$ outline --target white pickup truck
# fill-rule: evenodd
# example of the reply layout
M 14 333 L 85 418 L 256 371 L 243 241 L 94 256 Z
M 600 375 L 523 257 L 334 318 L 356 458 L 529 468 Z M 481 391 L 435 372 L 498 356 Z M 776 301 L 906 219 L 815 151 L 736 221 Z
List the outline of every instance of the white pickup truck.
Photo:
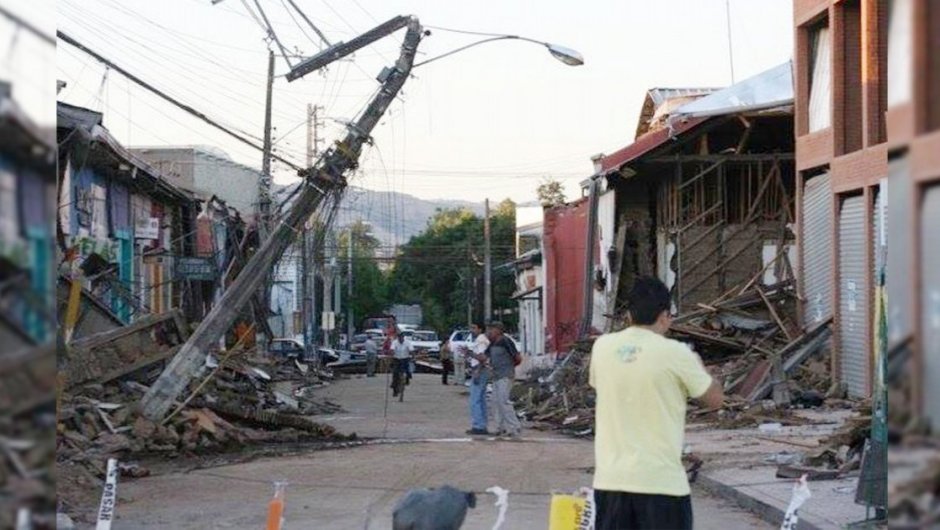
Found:
M 405 337 L 411 341 L 416 353 L 420 352 L 424 352 L 431 357 L 440 357 L 441 343 L 436 332 L 428 330 L 402 330 Z

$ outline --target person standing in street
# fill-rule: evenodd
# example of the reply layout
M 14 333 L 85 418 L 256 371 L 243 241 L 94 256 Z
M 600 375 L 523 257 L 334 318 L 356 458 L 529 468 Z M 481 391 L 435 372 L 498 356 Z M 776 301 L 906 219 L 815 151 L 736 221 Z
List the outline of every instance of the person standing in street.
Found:
M 364 349 L 366 353 L 367 371 L 367 377 L 374 377 L 377 362 L 378 346 L 372 337 L 370 335 L 364 343 Z
M 470 390 L 469 405 L 471 421 L 471 429 L 466 432 L 472 435 L 485 435 L 490 434 L 487 430 L 488 418 L 486 400 L 486 391 L 489 380 L 489 369 L 486 351 L 489 345 L 489 340 L 483 332 L 483 327 L 479 324 L 472 324 L 470 330 L 473 337 L 473 342 L 466 354 L 470 364 Z
M 398 396 L 396 383 L 399 377 L 406 377 L 405 384 L 410 384 L 411 380 L 411 371 L 410 366 L 412 359 L 412 354 L 414 349 L 412 343 L 403 334 L 399 333 L 392 343 L 392 348 L 395 366 L 394 367 L 392 386 L 394 397 Z
M 504 325 L 500 322 L 491 322 L 487 327 L 487 333 L 490 343 L 486 353 L 493 372 L 493 403 L 496 411 L 497 427 L 497 435 L 512 438 L 518 438 L 521 433 L 521 425 L 511 400 L 511 392 L 513 385 L 515 373 L 515 367 L 522 361 L 513 341 L 505 335 Z
M 465 347 L 454 345 L 448 341 L 448 345 L 452 356 L 452 360 L 454 367 L 454 385 L 464 385 L 466 378 L 466 368 L 467 358 L 465 354 Z
M 440 352 L 440 355 L 442 363 L 442 385 L 448 385 L 448 377 L 450 372 L 453 371 L 454 366 L 449 340 L 442 345 Z
M 688 398 L 699 399 L 708 408 L 720 408 L 724 398 L 722 387 L 712 379 L 698 356 L 686 344 L 664 337 L 671 324 L 670 308 L 671 302 L 668 288 L 656 278 L 637 279 L 628 296 L 630 324 L 625 330 L 600 336 L 593 345 L 589 370 L 589 383 L 596 391 L 594 496 L 596 511 L 596 530 L 635 529 L 657 529 L 684 530 L 693 528 L 692 502 L 686 473 L 681 460 Z

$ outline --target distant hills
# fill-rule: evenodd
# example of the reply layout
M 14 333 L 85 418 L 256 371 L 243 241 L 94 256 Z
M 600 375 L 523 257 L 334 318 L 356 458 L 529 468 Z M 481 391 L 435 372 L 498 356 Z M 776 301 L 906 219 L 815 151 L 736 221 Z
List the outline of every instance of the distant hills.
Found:
M 484 215 L 485 207 L 482 202 L 443 199 L 431 200 L 422 199 L 406 193 L 370 190 L 365 188 L 349 187 L 337 215 L 334 226 L 339 227 L 347 226 L 360 219 L 372 225 L 375 237 L 381 241 L 383 245 L 393 246 L 405 243 L 413 236 L 423 232 L 429 220 L 438 209 L 468 208 L 477 215 Z M 273 194 L 276 202 L 287 196 L 294 187 L 276 185 Z M 519 206 L 538 205 L 537 201 L 516 205 Z
M 380 191 L 351 187 L 347 192 L 336 219 L 335 226 L 340 227 L 348 225 L 360 219 L 371 224 L 376 238 L 386 245 L 397 245 L 405 243 L 413 236 L 419 234 L 427 227 L 427 223 L 437 209 L 467 208 L 479 215 L 484 215 L 484 204 L 460 200 L 425 200 L 405 193 Z

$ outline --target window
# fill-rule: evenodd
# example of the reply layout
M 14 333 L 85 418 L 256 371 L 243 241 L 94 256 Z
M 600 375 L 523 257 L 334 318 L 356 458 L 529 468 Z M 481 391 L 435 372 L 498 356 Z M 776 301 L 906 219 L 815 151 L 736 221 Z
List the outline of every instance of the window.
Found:
M 831 126 L 831 38 L 828 26 L 821 26 L 811 32 L 810 88 L 809 101 L 809 132 L 815 132 Z
M 912 99 L 912 85 L 913 81 L 912 68 L 912 27 L 913 19 L 912 4 L 913 0 L 890 0 L 888 39 L 888 73 L 887 102 L 889 107 L 908 102 Z

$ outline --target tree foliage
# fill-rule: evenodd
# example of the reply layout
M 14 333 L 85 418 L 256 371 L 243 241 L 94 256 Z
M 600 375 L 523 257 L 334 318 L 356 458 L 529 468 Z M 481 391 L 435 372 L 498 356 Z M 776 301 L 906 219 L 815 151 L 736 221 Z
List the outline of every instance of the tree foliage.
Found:
M 426 327 L 445 333 L 456 327 L 467 326 L 468 310 L 475 321 L 483 319 L 484 220 L 467 209 L 439 209 L 429 221 L 426 230 L 401 247 L 388 281 L 388 299 L 390 303 L 419 303 L 422 307 Z M 517 304 L 510 298 L 516 287 L 511 267 L 498 268 L 514 258 L 515 204 L 507 198 L 491 211 L 491 239 L 493 274 L 493 310 L 513 309 Z M 500 316 L 511 327 L 515 325 L 516 316 Z
M 381 313 L 389 305 L 387 284 L 387 280 L 377 261 L 378 253 L 381 243 L 370 231 L 371 227 L 362 221 L 357 221 L 340 234 L 338 238 L 338 252 L 339 262 L 346 264 L 346 268 L 342 272 L 345 282 L 348 282 L 348 257 L 350 234 L 352 232 L 353 270 L 353 288 L 352 307 L 357 327 L 361 319 L 369 315 Z M 348 285 L 344 283 L 344 289 Z
M 552 207 L 561 205 L 566 203 L 566 199 L 563 185 L 559 180 L 548 177 L 538 185 L 536 192 L 539 200 L 543 207 Z

